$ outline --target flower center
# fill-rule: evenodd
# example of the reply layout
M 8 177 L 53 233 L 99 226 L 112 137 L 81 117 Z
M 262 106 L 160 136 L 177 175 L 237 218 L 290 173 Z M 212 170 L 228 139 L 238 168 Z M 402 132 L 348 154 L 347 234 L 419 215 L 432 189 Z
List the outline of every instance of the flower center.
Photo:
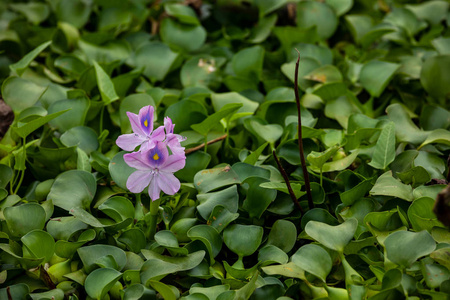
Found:
M 153 156 L 153 158 L 155 161 L 159 159 L 159 157 L 157 153 L 156 152 Z

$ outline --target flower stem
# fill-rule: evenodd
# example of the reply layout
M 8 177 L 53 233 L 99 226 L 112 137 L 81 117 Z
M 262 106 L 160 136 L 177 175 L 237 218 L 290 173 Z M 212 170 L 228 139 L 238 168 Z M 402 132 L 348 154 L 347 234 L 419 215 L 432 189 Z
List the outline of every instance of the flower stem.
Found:
M 150 216 L 148 224 L 148 236 L 150 240 L 153 240 L 156 232 L 156 228 L 158 216 L 160 201 L 160 199 L 158 199 L 154 201 L 151 201 L 150 206 Z
M 205 144 L 206 143 L 202 143 L 202 144 L 192 148 L 186 149 L 185 152 L 186 155 L 199 150 L 205 147 Z M 208 141 L 207 142 L 206 144 L 209 145 L 220 141 L 227 138 L 227 134 L 224 134 L 224 135 L 212 140 Z
M 304 214 L 303 210 L 296 197 L 294 192 L 293 191 L 289 181 L 288 176 L 286 172 L 282 166 L 276 154 L 276 152 L 277 151 L 273 150 L 273 155 L 279 169 L 284 179 L 288 190 L 290 195 L 293 202 L 299 209 L 302 215 Z
M 295 99 L 296 99 L 298 118 L 298 141 L 299 151 L 301 162 L 304 177 L 309 209 L 314 209 L 314 204 L 312 198 L 310 183 L 308 172 L 306 167 L 306 163 L 304 155 L 303 145 L 302 138 L 302 128 L 301 117 L 300 100 L 298 90 L 298 72 L 300 57 L 300 52 L 296 49 L 298 53 L 298 58 L 296 64 L 294 84 Z

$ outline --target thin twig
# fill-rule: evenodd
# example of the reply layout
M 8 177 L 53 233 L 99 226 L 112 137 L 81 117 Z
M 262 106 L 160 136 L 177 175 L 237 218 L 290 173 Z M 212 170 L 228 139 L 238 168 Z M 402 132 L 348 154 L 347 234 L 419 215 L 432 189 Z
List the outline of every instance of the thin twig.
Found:
M 186 154 L 190 154 L 191 153 L 199 150 L 205 147 L 205 143 L 203 143 L 195 147 L 191 148 L 190 148 L 186 150 L 185 151 Z M 220 141 L 225 139 L 227 136 L 227 134 L 225 134 L 221 136 L 212 140 L 207 142 L 207 145 L 211 145 L 212 144 Z
M 6 288 L 8 299 L 9 300 L 13 300 L 10 289 L 10 286 L 7 286 Z
M 300 99 L 298 91 L 298 73 L 300 57 L 300 52 L 296 49 L 295 49 L 298 53 L 298 58 L 296 62 L 295 76 L 294 83 L 294 88 L 297 107 L 298 117 L 298 142 L 300 158 L 305 181 L 305 185 L 308 201 L 309 209 L 313 209 L 314 205 L 311 192 L 310 182 L 305 160 L 303 146 L 302 135 L 302 131 L 301 126 L 302 128 L 301 118 Z
M 276 154 L 276 152 L 277 151 L 273 150 L 273 155 L 277 164 L 278 168 L 280 171 L 283 177 L 290 195 L 292 200 L 294 203 L 299 209 L 302 215 L 304 214 L 303 210 L 294 193 L 290 184 L 287 173 L 286 172 L 282 166 Z

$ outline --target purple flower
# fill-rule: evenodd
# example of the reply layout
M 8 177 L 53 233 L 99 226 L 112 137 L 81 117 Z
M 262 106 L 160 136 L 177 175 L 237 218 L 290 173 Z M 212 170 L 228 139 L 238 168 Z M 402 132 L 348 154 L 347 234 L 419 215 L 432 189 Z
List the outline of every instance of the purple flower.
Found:
M 185 140 L 186 140 L 186 138 L 181 136 L 182 135 L 175 134 L 173 133 L 175 125 L 171 123 L 173 122 L 172 121 L 169 117 L 165 117 L 164 122 L 164 127 L 166 135 L 166 136 L 165 140 L 170 150 L 175 154 L 183 154 L 184 156 L 184 147 L 182 147 L 180 143 Z
M 185 157 L 184 152 L 181 154 L 175 154 L 170 155 L 165 142 L 157 141 L 152 149 L 125 154 L 124 157 L 125 162 L 131 167 L 132 167 L 138 170 L 130 175 L 127 181 L 127 188 L 134 193 L 141 193 L 148 185 L 148 192 L 152 201 L 159 199 L 161 191 L 170 195 L 174 195 L 180 188 L 180 181 L 172 174 L 185 166 Z
M 118 137 L 116 144 L 121 148 L 127 151 L 133 151 L 137 146 L 141 145 L 140 151 L 145 151 L 154 148 L 157 142 L 163 141 L 165 137 L 164 131 L 164 127 L 160 126 L 160 127 L 153 131 L 154 106 L 146 106 L 141 108 L 138 115 L 130 112 L 127 112 L 132 128 L 134 133 L 128 134 L 124 134 Z

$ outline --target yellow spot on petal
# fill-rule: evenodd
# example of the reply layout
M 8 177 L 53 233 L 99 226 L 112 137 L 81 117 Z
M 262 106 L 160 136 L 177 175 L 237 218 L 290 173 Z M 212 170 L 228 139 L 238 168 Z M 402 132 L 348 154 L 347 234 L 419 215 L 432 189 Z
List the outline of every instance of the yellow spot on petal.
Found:
M 159 158 L 158 154 L 156 152 L 153 157 L 154 160 L 158 160 Z
M 148 127 L 148 120 L 145 120 L 144 122 L 144 126 L 147 127 Z

